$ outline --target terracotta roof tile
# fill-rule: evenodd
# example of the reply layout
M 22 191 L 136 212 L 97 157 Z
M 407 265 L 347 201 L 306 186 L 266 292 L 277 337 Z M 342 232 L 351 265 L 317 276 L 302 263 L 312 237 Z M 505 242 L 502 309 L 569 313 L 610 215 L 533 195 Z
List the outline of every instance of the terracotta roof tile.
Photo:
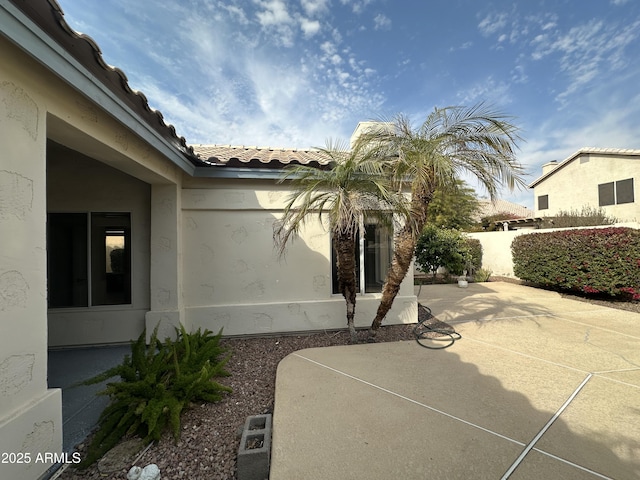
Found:
M 146 96 L 141 92 L 132 89 L 125 74 L 121 69 L 111 66 L 105 62 L 98 44 L 88 35 L 78 32 L 71 28 L 64 18 L 64 12 L 58 3 L 54 0 L 11 0 L 13 4 L 37 24 L 72 56 L 86 68 L 104 85 L 122 101 L 132 109 L 150 126 L 191 161 L 195 163 L 198 161 L 191 147 L 187 145 L 185 138 L 177 135 L 174 126 L 165 123 L 162 113 L 150 107 Z
M 219 166 L 242 166 L 268 168 L 280 168 L 285 165 L 294 164 L 321 166 L 328 166 L 331 162 L 330 158 L 320 151 L 315 149 L 276 148 L 272 147 L 220 145 L 193 145 L 194 152 L 207 164 Z
M 520 218 L 529 218 L 535 216 L 535 211 L 521 205 L 504 200 L 497 199 L 493 201 L 486 199 L 480 199 L 479 201 L 480 207 L 477 214 L 477 221 L 481 218 L 506 213 L 514 215 Z

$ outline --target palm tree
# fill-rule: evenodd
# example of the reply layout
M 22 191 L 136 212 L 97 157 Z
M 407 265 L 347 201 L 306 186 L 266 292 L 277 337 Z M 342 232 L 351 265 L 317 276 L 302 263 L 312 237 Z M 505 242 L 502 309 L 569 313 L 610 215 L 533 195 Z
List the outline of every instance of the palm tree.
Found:
M 353 343 L 357 341 L 354 321 L 357 287 L 356 260 L 356 246 L 364 215 L 377 217 L 383 223 L 389 223 L 389 215 L 384 215 L 383 211 L 404 211 L 398 196 L 391 187 L 390 179 L 385 170 L 386 161 L 382 159 L 377 147 L 359 142 L 350 151 L 346 146 L 330 144 L 319 151 L 330 159 L 329 169 L 300 165 L 287 169 L 279 182 L 290 181 L 294 188 L 286 204 L 283 216 L 275 226 L 274 239 L 280 256 L 284 255 L 287 244 L 297 235 L 310 216 L 316 213 L 322 223 L 323 216 L 327 217 L 337 264 L 339 291 L 345 297 L 347 323 Z
M 486 108 L 483 103 L 470 108 L 458 107 L 436 108 L 418 128 L 414 129 L 409 119 L 399 115 L 393 123 L 393 128 L 374 131 L 364 136 L 363 142 L 385 148 L 393 166 L 393 177 L 398 188 L 405 188 L 411 191 L 410 218 L 395 234 L 393 258 L 384 283 L 380 305 L 371 326 L 371 333 L 375 333 L 390 309 L 411 264 L 417 240 L 427 221 L 427 209 L 437 189 L 452 186 L 464 171 L 476 177 L 493 200 L 500 187 L 514 188 L 524 186 L 522 166 L 516 161 L 515 151 L 519 138 L 516 127 L 503 115 Z

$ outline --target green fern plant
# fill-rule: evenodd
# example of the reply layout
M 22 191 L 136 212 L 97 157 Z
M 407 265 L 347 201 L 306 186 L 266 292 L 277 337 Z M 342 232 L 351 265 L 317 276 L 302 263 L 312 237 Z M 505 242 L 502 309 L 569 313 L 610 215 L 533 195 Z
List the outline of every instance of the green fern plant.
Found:
M 157 338 L 157 326 L 146 345 L 146 331 L 131 345 L 131 355 L 125 356 L 123 363 L 83 382 L 84 385 L 96 384 L 117 376 L 122 380 L 107 384 L 106 389 L 98 394 L 110 396 L 111 402 L 101 414 L 97 431 L 91 441 L 86 458 L 79 464 L 79 468 L 87 468 L 113 447 L 125 436 L 138 435 L 146 441 L 159 440 L 165 430 L 170 429 L 176 442 L 180 435 L 180 419 L 182 412 L 188 408 L 191 402 L 199 401 L 214 402 L 221 400 L 224 394 L 232 391 L 229 387 L 222 385 L 212 379 L 230 375 L 224 368 L 231 355 L 220 345 L 222 330 L 216 335 L 208 330 L 188 333 L 182 325 L 176 331 L 176 340 L 167 339 L 163 342 Z

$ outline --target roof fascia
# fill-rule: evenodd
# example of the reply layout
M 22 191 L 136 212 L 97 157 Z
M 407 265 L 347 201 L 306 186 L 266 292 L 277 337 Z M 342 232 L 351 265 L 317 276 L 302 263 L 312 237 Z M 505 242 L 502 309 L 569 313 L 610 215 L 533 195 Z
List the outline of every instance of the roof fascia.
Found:
M 172 162 L 188 174 L 193 175 L 196 167 L 177 149 L 167 141 L 149 125 L 145 122 L 129 107 L 121 102 L 116 95 L 94 77 L 89 71 L 43 31 L 35 23 L 16 7 L 7 0 L 0 0 L 0 22 L 2 26 L 0 33 L 10 41 L 92 102 L 97 104 L 124 125 L 139 136 Z
M 553 170 L 533 181 L 529 186 L 529 188 L 533 188 L 540 183 L 548 178 L 556 172 L 570 163 L 582 155 L 594 155 L 618 157 L 627 156 L 640 156 L 640 150 L 624 150 L 604 149 L 582 148 L 571 155 L 557 165 Z
M 588 151 L 579 150 L 561 162 L 553 169 L 549 172 L 535 180 L 529 185 L 529 188 L 533 188 L 551 176 L 556 172 L 577 158 L 582 154 L 589 153 Z
M 268 169 L 256 168 L 246 169 L 234 167 L 221 167 L 208 166 L 204 167 L 196 167 L 193 176 L 199 178 L 223 178 L 246 179 L 269 179 L 278 180 L 282 178 L 283 170 L 279 169 Z

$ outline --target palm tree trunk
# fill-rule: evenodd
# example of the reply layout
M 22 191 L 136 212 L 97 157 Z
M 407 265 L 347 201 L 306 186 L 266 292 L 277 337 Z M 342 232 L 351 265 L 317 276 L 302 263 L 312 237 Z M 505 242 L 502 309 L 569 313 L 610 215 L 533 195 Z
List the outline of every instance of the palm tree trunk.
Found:
M 413 213 L 413 226 L 406 225 L 395 235 L 393 258 L 384 283 L 381 300 L 370 329 L 371 334 L 374 335 L 392 306 L 410 266 L 413 258 L 418 237 L 427 221 L 427 208 L 433 197 L 433 192 L 420 191 L 412 193 L 411 209 Z
M 354 322 L 357 289 L 356 274 L 356 266 L 355 251 L 356 241 L 355 236 L 351 233 L 342 233 L 338 234 L 334 234 L 334 249 L 336 253 L 338 278 L 340 293 L 344 296 L 346 304 L 346 310 L 347 324 L 350 334 L 352 343 L 357 343 L 357 335 Z

